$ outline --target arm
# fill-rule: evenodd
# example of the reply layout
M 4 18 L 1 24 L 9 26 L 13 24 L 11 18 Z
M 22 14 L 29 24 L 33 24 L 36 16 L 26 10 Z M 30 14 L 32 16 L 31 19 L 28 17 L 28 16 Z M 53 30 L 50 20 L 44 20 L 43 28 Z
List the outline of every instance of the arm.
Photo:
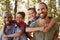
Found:
M 25 31 L 28 32 L 33 32 L 38 31 L 39 28 L 35 27 L 35 22 L 31 24 L 30 23 L 30 27 L 26 27 Z
M 6 37 L 20 37 L 21 36 L 23 32 L 20 30 L 16 33 L 7 35 L 5 34 L 3 34 L 5 38 Z
M 26 28 L 26 32 L 30 32 L 41 31 L 45 28 L 43 27 L 37 27 L 33 28 L 35 27 L 32 28 L 28 27 L 30 28 Z
M 5 31 L 7 27 L 5 26 L 7 25 L 4 25 L 2 31 L 2 35 L 3 37 L 5 33 L 6 35 Z
M 26 32 L 32 32 L 39 31 L 48 32 L 51 28 L 56 22 L 57 21 L 56 18 L 52 18 L 50 23 L 49 23 L 48 27 L 42 27 L 30 28 L 26 28 Z
M 41 31 L 46 32 L 50 30 L 51 28 L 56 22 L 57 21 L 56 18 L 52 18 L 48 26 L 49 27 L 42 27 L 30 28 L 26 28 L 26 32 L 30 32 Z
M 58 20 L 56 18 L 52 18 L 47 28 L 46 26 L 45 29 L 44 28 L 43 32 L 46 32 L 50 30 L 56 22 Z
M 26 28 L 26 32 L 30 32 L 41 31 L 45 32 L 49 31 L 52 26 L 56 23 L 56 18 L 52 18 L 50 23 L 49 23 L 48 27 L 37 27 L 33 28 L 35 27 L 31 28 Z
M 6 28 L 7 28 L 5 24 L 3 27 L 3 31 L 2 29 L 3 33 L 5 33 Z
M 54 35 L 54 40 L 58 40 L 59 31 L 56 31 Z

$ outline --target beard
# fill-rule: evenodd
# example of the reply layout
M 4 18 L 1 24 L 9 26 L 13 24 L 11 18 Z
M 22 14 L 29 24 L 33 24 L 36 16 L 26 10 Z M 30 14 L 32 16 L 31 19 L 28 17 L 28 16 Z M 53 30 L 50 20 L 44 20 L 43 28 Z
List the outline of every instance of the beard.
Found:
M 11 24 L 12 23 L 8 23 L 7 25 L 6 23 L 6 26 L 10 26 Z
M 7 23 L 6 21 L 5 24 L 7 26 L 9 26 L 13 23 L 11 22 Z
M 43 14 L 40 14 L 40 18 L 44 19 L 44 17 L 45 19 L 47 15 Z

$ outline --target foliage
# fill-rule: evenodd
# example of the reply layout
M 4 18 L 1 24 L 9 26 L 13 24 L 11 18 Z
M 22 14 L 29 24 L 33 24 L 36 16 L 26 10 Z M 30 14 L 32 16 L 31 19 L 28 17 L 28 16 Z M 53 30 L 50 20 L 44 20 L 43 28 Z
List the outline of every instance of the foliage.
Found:
M 35 5 L 37 2 L 41 2 L 41 0 L 27 0 L 27 2 L 25 0 L 0 0 L 0 3 L 2 6 L 0 8 L 2 9 L 0 9 L 0 12 L 2 10 L 2 12 L 5 11 L 9 10 L 12 11 L 12 13 L 16 13 L 14 14 L 16 16 L 16 14 L 18 11 L 21 11 L 22 8 L 22 11 L 24 11 L 26 13 L 26 21 L 29 21 L 27 20 L 28 18 L 27 18 L 28 16 L 27 16 L 27 10 L 30 7 L 34 6 L 35 7 Z M 57 19 L 58 19 L 58 21 L 60 21 L 60 16 L 58 15 L 58 12 L 60 13 L 59 11 L 60 11 L 60 10 L 59 11 L 57 11 L 57 8 L 56 8 L 56 0 L 44 0 L 44 2 L 47 4 L 48 7 L 48 15 L 55 17 L 56 15 L 58 18 Z M 14 8 L 11 7 L 12 4 L 11 3 L 12 1 L 17 4 L 14 4 Z M 58 10 L 60 8 L 60 0 L 58 0 L 58 3 L 59 3 L 59 7 L 58 7 Z M 0 25 L 2 25 L 3 21 L 0 22 Z M 2 17 L 0 16 L 1 18 L 0 19 L 3 20 Z M 16 1 L 18 2 L 16 3 Z M 22 7 L 21 5 L 23 5 Z M 20 3 L 18 4 L 18 3 Z M 52 3 L 54 3 L 52 4 Z M 20 7 L 19 6 L 20 6 Z M 19 10 L 20 9 L 20 10 Z M 1 26 L 0 27 L 1 27 Z

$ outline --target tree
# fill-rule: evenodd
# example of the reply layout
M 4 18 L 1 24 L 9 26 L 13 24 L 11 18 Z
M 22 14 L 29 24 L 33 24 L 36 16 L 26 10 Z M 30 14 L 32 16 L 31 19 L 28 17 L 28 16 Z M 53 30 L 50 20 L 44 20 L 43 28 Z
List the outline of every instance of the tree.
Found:
M 48 12 L 52 17 L 52 11 L 51 13 L 52 6 L 51 2 L 53 1 L 49 0 L 48 3 L 48 11 L 50 12 Z
M 49 12 L 48 16 L 49 14 L 53 17 L 55 17 L 57 13 L 56 10 L 57 12 L 56 7 L 56 0 L 48 0 L 50 1 L 46 0 L 48 3 L 47 2 L 48 6 L 48 14 Z M 52 3 L 53 3 L 53 4 L 52 5 Z
M 29 9 L 29 0 L 28 0 L 27 6 Z
M 59 8 L 60 6 L 60 0 L 59 1 Z
M 37 2 L 41 2 L 41 0 L 37 0 Z
M 2 11 L 8 11 L 12 10 L 10 2 L 10 0 L 2 0 L 0 1 L 3 7 L 1 7 Z
M 56 13 L 57 14 L 56 10 L 57 12 L 56 7 L 56 0 L 52 0 L 53 5 L 52 3 L 52 5 L 54 17 L 55 17 Z
M 32 1 L 34 4 L 34 9 L 35 7 L 36 2 L 37 4 L 37 0 L 32 0 Z
M 60 0 L 58 0 L 59 6 L 58 10 L 59 9 L 58 11 L 59 13 L 59 18 L 60 16 Z
M 14 13 L 14 20 L 16 18 L 17 8 L 17 4 L 18 0 L 15 0 L 15 4 Z

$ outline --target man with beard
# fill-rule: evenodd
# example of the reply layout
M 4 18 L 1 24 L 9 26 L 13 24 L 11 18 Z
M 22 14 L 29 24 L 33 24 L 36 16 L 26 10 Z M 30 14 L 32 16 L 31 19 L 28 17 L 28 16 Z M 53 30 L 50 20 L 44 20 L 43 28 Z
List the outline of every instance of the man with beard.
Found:
M 43 2 L 40 2 L 38 3 L 38 7 L 37 7 L 37 13 L 39 13 L 40 14 L 40 18 L 36 20 L 35 22 L 30 25 L 31 28 L 44 27 L 44 28 L 42 28 L 42 29 L 46 28 L 49 24 L 51 20 L 52 19 L 47 16 L 48 8 L 47 8 L 47 5 L 44 3 Z M 33 37 L 34 37 L 34 40 L 58 40 L 59 27 L 57 23 L 54 24 L 50 29 L 49 31 L 45 31 L 44 29 L 43 31 L 40 30 L 40 31 L 33 32 Z M 26 29 L 27 31 L 29 31 Z M 32 29 L 33 30 L 33 29 Z M 36 30 L 36 29 L 35 30 Z M 45 32 L 44 31 L 45 31 Z

